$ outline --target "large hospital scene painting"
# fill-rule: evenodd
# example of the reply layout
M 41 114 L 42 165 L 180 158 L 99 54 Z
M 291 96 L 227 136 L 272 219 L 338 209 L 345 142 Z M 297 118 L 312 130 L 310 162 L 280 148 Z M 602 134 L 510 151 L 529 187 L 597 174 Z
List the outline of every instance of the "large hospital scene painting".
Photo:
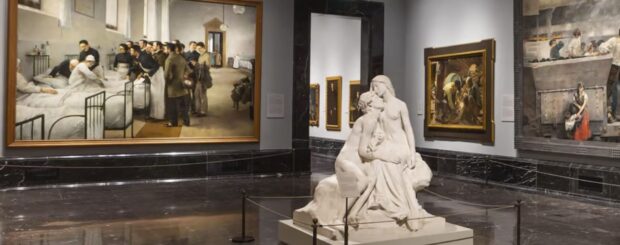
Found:
M 253 4 L 239 5 L 218 2 L 179 0 L 83 0 L 68 1 L 54 0 L 26 1 L 18 0 L 15 13 L 16 37 L 15 46 L 15 95 L 10 105 L 14 105 L 14 120 L 8 124 L 14 132 L 14 142 L 60 141 L 71 142 L 76 141 L 119 142 L 128 141 L 169 140 L 181 142 L 185 139 L 211 139 L 228 140 L 257 138 L 259 84 L 260 52 L 257 48 L 260 43 L 260 5 Z
M 524 33 L 522 42 L 523 54 L 523 93 L 522 134 L 526 137 L 539 137 L 580 141 L 616 141 L 620 136 L 620 111 L 618 107 L 618 81 L 620 68 L 620 2 L 613 0 L 579 1 L 523 0 L 523 17 Z

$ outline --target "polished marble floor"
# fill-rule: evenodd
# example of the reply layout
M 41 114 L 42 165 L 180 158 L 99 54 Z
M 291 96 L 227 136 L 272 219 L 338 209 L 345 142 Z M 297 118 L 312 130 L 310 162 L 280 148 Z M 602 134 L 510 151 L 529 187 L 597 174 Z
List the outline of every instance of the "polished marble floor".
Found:
M 240 190 L 245 189 L 252 196 L 306 196 L 310 194 L 317 181 L 331 174 L 331 160 L 313 156 L 313 176 L 255 178 L 247 177 L 142 183 L 98 185 L 89 186 L 0 191 L 0 244 L 82 244 L 86 245 L 107 244 L 130 245 L 183 244 L 231 244 L 228 239 L 240 233 Z M 577 245 L 620 244 L 620 205 L 559 196 L 536 194 L 494 187 L 489 187 L 458 180 L 436 177 L 429 189 L 434 193 L 420 192 L 418 198 L 428 212 L 438 215 L 449 215 L 447 221 L 475 229 L 475 244 L 514 244 L 515 234 L 516 213 L 514 208 L 496 210 L 470 205 L 459 201 L 491 205 L 512 205 L 518 199 L 524 200 L 522 244 L 572 244 Z M 277 244 L 277 221 L 282 218 L 268 211 L 249 204 L 248 217 L 248 233 L 256 237 L 257 241 L 252 244 Z M 310 199 L 267 199 L 253 198 L 259 203 L 283 215 L 290 215 L 294 209 L 301 207 Z

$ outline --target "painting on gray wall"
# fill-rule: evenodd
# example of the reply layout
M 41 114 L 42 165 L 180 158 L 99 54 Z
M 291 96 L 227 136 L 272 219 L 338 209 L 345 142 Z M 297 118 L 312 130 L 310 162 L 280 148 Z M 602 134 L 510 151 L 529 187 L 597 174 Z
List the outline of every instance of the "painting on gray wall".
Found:
M 259 142 L 262 2 L 251 0 L 176 1 L 90 0 L 60 1 L 20 1 L 9 1 L 9 71 L 7 114 L 7 143 L 9 147 L 141 144 Z
M 426 85 L 425 98 L 425 113 L 424 136 L 429 139 L 436 138 L 451 140 L 468 140 L 491 144 L 494 140 L 493 133 L 494 128 L 493 115 L 494 51 L 495 44 L 494 40 L 485 40 L 477 43 L 465 44 L 439 48 L 425 48 Z
M 342 78 L 343 77 L 339 76 L 326 77 L 326 129 L 329 131 L 341 131 L 341 108 Z
M 310 99 L 309 106 L 309 126 L 319 127 L 320 111 L 320 88 L 319 84 L 310 84 L 310 88 L 309 99 Z
M 349 126 L 352 128 L 355 122 L 362 114 L 362 113 L 359 109 L 358 104 L 361 93 L 361 84 L 359 80 L 353 80 L 355 81 L 350 81 L 349 90 L 350 95 L 349 96 Z
M 517 148 L 523 150 L 565 152 L 570 154 L 601 155 L 585 149 L 608 149 L 617 148 L 617 143 L 620 138 L 620 112 L 618 99 L 618 84 L 620 69 L 620 2 L 612 0 L 584 1 L 521 0 L 514 3 L 519 13 L 516 18 L 519 27 L 516 36 L 516 55 L 519 65 L 516 70 L 516 101 L 521 101 L 515 108 L 517 120 L 516 130 Z M 542 147 L 546 141 L 555 147 Z M 602 151 L 608 156 L 614 155 L 609 151 Z M 575 145 L 580 142 L 580 146 Z

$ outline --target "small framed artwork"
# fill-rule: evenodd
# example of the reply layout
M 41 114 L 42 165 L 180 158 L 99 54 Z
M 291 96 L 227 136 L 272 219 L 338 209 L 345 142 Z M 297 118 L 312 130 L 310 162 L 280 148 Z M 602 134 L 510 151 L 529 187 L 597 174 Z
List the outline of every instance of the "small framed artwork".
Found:
M 425 116 L 424 135 L 426 139 L 461 140 L 479 142 L 492 145 L 494 141 L 493 101 L 494 59 L 495 40 L 485 40 L 480 42 L 440 48 L 425 48 L 426 87 L 425 94 Z
M 359 80 L 352 80 L 354 81 L 350 81 L 349 88 L 350 86 L 349 92 L 350 90 L 349 101 L 349 126 L 352 128 L 355 122 L 362 114 L 358 107 L 358 103 L 361 93 L 361 85 Z
M 341 105 L 341 100 L 342 76 L 333 76 L 331 77 L 327 77 L 326 82 L 326 129 L 329 131 L 341 131 L 341 115 L 340 111 Z
M 309 106 L 309 125 L 312 126 L 318 127 L 319 126 L 320 112 L 320 85 L 318 84 L 310 84 L 310 92 L 309 97 L 310 101 Z
M 74 0 L 74 6 L 75 12 L 94 18 L 95 16 L 95 1 L 93 0 Z

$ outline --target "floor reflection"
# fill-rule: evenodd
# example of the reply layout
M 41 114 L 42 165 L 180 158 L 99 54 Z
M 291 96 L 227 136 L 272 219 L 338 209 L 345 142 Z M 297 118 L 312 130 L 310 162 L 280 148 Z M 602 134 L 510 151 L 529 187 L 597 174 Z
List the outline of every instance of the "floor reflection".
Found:
M 7 244 L 29 245 L 40 244 L 78 244 L 91 245 L 114 244 L 122 245 L 145 244 L 172 244 L 176 245 L 203 244 L 209 244 L 216 241 L 210 237 L 219 237 L 226 230 L 234 230 L 239 220 L 238 214 L 219 214 L 221 215 L 197 216 L 179 217 L 145 220 L 138 220 L 103 223 L 57 222 L 51 223 L 36 230 L 13 232 L 7 233 L 3 241 Z M 247 216 L 249 224 L 256 225 L 256 215 L 252 214 Z
M 231 244 L 229 239 L 240 234 L 240 190 L 244 189 L 253 196 L 309 196 L 319 180 L 331 174 L 333 163 L 331 159 L 313 158 L 313 169 L 315 173 L 311 176 L 260 178 L 245 177 L 151 184 L 140 183 L 118 186 L 99 186 L 68 188 L 40 189 L 0 192 L 0 224 L 2 245 L 38 245 L 57 244 L 96 245 L 100 244 L 123 245 L 176 245 Z M 498 205 L 511 204 L 518 199 L 524 199 L 522 244 L 569 244 L 573 245 L 618 244 L 620 238 L 620 209 L 617 204 L 608 203 L 604 204 L 573 198 L 526 193 L 502 188 L 484 186 L 457 180 L 435 177 L 430 190 L 455 200 Z M 476 245 L 513 244 L 515 237 L 515 209 L 491 210 L 462 203 L 433 195 L 427 192 L 419 192 L 418 199 L 428 212 L 438 215 L 453 215 L 446 218 L 449 222 L 474 229 Z M 248 203 L 247 232 L 256 238 L 255 244 L 278 244 L 277 221 L 283 218 Z M 283 214 L 292 214 L 293 210 L 304 206 L 310 199 L 255 199 L 261 204 Z

